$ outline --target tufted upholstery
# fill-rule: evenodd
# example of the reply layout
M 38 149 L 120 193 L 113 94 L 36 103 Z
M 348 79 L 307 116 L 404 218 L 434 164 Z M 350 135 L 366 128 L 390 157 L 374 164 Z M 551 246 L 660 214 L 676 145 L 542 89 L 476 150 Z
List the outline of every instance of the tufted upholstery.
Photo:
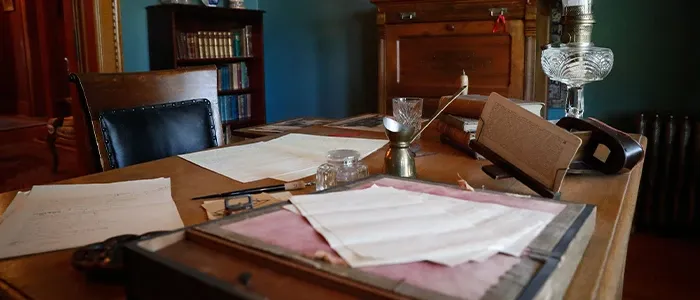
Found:
M 210 102 L 206 99 L 197 99 L 171 103 L 102 112 L 99 117 L 110 168 L 118 168 L 168 157 L 203 150 L 217 145 L 217 140 Z

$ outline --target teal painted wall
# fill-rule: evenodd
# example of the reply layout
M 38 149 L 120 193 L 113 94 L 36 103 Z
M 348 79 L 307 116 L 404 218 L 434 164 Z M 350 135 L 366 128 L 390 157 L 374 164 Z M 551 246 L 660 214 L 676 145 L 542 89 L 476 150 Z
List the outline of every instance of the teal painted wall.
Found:
M 340 1 L 318 0 L 261 0 L 246 2 L 249 7 L 265 10 L 265 30 L 267 113 L 268 121 L 274 121 L 301 116 L 342 117 L 375 109 L 377 85 L 377 40 L 374 16 L 374 6 L 367 0 L 344 0 Z M 692 19 L 675 13 L 660 13 L 659 2 L 651 0 L 616 0 L 612 1 L 595 1 L 595 11 L 597 22 L 594 33 L 594 42 L 599 46 L 611 48 L 615 54 L 615 63 L 612 72 L 604 81 L 590 84 L 586 88 L 586 116 L 597 117 L 622 129 L 635 129 L 633 118 L 643 111 L 664 111 L 695 114 L 700 106 L 698 87 L 698 52 L 689 41 L 694 40 L 696 24 Z M 156 4 L 158 0 L 121 0 L 125 71 L 148 71 L 148 57 L 145 6 Z M 686 7 L 685 0 L 666 0 L 662 6 L 669 8 Z
M 124 72 L 149 71 L 148 44 L 148 33 L 146 11 L 146 7 L 158 4 L 160 0 L 120 0 L 121 9 L 122 31 L 123 54 L 124 62 Z M 258 0 L 246 0 L 245 4 L 247 8 L 258 9 Z M 218 6 L 223 6 L 226 1 L 221 0 Z
M 146 7 L 157 4 L 160 0 L 121 0 L 120 5 L 122 25 L 123 63 L 124 71 L 128 72 L 149 71 L 148 43 L 148 32 L 146 14 Z
M 690 31 L 690 20 L 680 14 L 667 14 L 660 11 L 686 7 L 686 0 L 666 0 L 661 5 L 658 1 L 648 0 L 616 0 L 612 1 L 595 1 L 594 11 L 597 23 L 594 29 L 593 40 L 598 46 L 611 48 L 615 56 L 614 67 L 609 76 L 603 81 L 587 85 L 585 93 L 586 103 L 585 115 L 599 118 L 623 129 L 634 130 L 635 118 L 643 111 L 697 114 L 700 103 L 693 99 L 694 95 L 689 93 L 698 82 L 696 72 L 691 72 L 692 58 L 697 59 L 698 51 L 686 42 L 697 36 L 697 31 Z M 691 77 L 696 78 L 693 84 Z
M 375 24 L 374 7 L 368 0 L 344 0 L 340 1 L 320 0 L 260 0 L 260 9 L 266 11 L 264 29 L 266 76 L 267 117 L 269 121 L 274 121 L 302 116 L 343 117 L 372 110 L 376 107 L 377 83 L 377 36 Z
M 265 10 L 264 37 L 265 47 L 267 115 L 269 122 L 302 116 L 343 117 L 372 110 L 375 106 L 377 86 L 377 40 L 373 8 L 369 0 L 343 0 L 342 5 L 334 1 L 322 0 L 302 0 L 298 1 L 280 0 L 246 0 L 246 7 Z M 157 4 L 159 0 L 121 0 L 123 46 L 124 50 L 124 68 L 126 72 L 149 71 L 146 6 Z

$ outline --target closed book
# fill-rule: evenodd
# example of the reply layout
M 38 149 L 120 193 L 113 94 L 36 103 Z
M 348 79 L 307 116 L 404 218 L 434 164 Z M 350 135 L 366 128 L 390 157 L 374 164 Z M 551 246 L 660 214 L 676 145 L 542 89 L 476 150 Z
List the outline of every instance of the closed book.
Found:
M 475 139 L 475 133 L 470 132 L 466 132 L 458 128 L 453 127 L 442 121 L 439 119 L 435 121 L 437 124 L 437 129 L 440 134 L 440 138 L 441 142 L 446 144 L 465 153 L 471 157 L 477 159 L 482 159 L 483 157 L 474 151 L 469 145 L 471 140 Z
M 438 117 L 440 121 L 441 121 L 451 126 L 462 130 L 466 132 L 476 132 L 478 125 L 478 119 L 468 118 L 447 114 L 443 114 Z
M 477 95 L 465 95 L 460 96 L 445 109 L 444 113 L 478 120 L 489 96 Z M 544 103 L 540 102 L 525 101 L 517 99 L 509 98 L 512 102 L 541 117 L 543 116 Z M 443 107 L 450 99 L 449 95 L 440 99 L 439 103 L 439 107 Z

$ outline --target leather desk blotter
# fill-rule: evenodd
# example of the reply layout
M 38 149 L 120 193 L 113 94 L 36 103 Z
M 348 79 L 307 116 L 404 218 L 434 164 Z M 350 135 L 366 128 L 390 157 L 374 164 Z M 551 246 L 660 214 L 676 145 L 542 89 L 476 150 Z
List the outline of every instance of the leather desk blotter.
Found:
M 548 295 L 558 298 L 563 296 L 592 234 L 597 211 L 594 206 L 485 191 L 468 192 L 455 186 L 377 175 L 346 186 L 323 192 L 351 189 L 362 189 L 375 185 L 445 196 L 472 201 L 494 203 L 509 206 L 556 213 L 556 217 L 529 246 L 521 257 L 498 254 L 481 263 L 471 262 L 449 267 L 429 262 L 422 262 L 361 268 L 351 268 L 343 264 L 327 243 L 303 217 L 282 208 L 286 203 L 270 206 L 195 226 L 170 234 L 127 245 L 125 256 L 127 271 L 127 294 L 135 299 L 143 299 L 153 295 L 166 296 L 176 299 L 216 297 L 222 299 L 345 299 L 369 298 L 390 299 L 531 299 Z M 323 253 L 325 260 L 318 260 L 319 253 Z

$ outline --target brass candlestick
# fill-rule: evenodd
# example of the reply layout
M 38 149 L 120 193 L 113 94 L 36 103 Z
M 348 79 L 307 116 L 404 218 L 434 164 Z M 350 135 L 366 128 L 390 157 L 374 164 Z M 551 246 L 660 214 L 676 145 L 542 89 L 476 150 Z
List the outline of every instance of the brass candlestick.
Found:
M 409 147 L 415 140 L 451 103 L 468 90 L 468 85 L 462 87 L 459 91 L 453 95 L 451 99 L 440 109 L 436 112 L 430 120 L 421 130 L 416 133 L 413 127 L 403 125 L 392 117 L 384 117 L 383 122 L 386 135 L 390 142 L 390 146 L 385 155 L 385 173 L 396 176 L 407 178 L 416 178 L 416 169 L 414 155 L 410 150 Z

